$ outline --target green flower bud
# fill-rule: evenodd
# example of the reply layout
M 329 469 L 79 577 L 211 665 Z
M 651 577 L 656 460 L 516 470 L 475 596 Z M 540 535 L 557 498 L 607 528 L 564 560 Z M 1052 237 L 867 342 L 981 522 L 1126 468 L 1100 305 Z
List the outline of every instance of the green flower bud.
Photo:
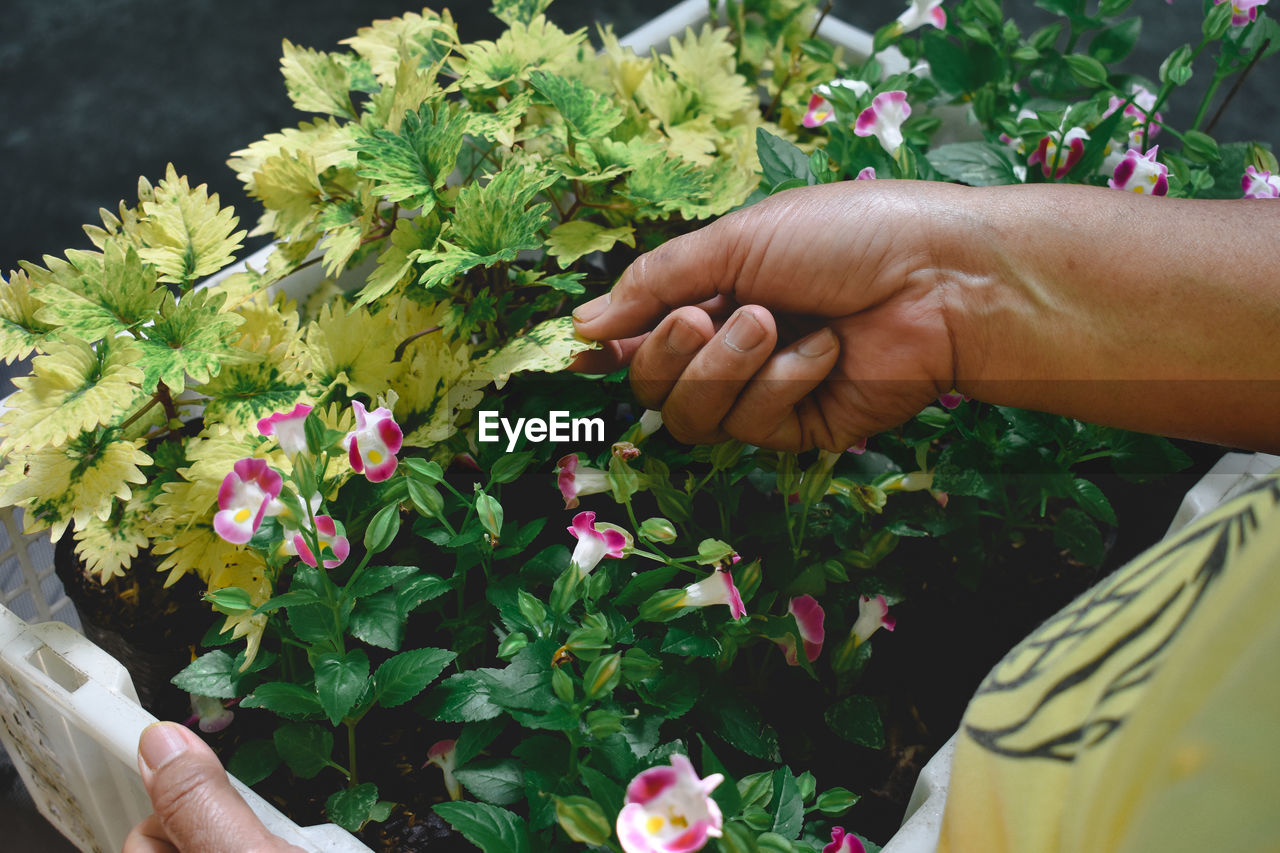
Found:
M 678 537 L 677 528 L 668 520 L 661 517 L 651 517 L 641 523 L 639 530 L 640 537 L 646 541 L 664 544 L 674 543 Z

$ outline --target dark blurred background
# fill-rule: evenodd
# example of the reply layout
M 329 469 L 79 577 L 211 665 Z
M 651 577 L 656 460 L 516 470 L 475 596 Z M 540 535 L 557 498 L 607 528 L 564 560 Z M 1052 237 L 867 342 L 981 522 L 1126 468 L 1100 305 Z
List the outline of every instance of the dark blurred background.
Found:
M 134 200 L 138 175 L 159 179 L 170 161 L 194 183 L 206 183 L 241 212 L 242 227 L 251 227 L 257 216 L 225 162 L 231 152 L 304 118 L 288 101 L 278 67 L 281 39 L 326 50 L 374 19 L 393 16 L 414 7 L 400 0 L 182 0 L 7 0 L 0 46 L 0 164 L 0 273 L 16 267 L 17 261 L 88 245 L 80 225 L 99 222 L 98 207 L 116 208 L 120 199 Z M 1137 0 L 1132 9 L 1144 17 L 1144 33 L 1126 68 L 1153 78 L 1169 49 L 1198 38 L 1201 0 Z M 1280 91 L 1274 84 L 1279 57 L 1263 62 L 1214 134 L 1222 141 L 1250 138 L 1280 140 Z M 674 4 L 670 1 L 598 3 L 581 0 L 555 0 L 548 16 L 567 29 L 599 21 L 624 34 Z M 463 40 L 495 37 L 502 28 L 484 0 L 451 4 Z M 871 30 L 900 13 L 905 2 L 840 0 L 834 14 Z M 1028 32 L 1042 14 L 1029 0 L 1016 0 L 1003 7 Z M 1202 61 L 1190 86 L 1171 112 L 1192 111 L 1209 67 Z

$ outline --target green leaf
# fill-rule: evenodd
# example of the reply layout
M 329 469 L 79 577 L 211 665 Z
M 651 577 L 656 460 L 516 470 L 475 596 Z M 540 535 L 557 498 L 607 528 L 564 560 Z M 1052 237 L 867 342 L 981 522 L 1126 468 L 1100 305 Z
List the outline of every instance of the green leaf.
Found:
M 351 832 L 358 832 L 365 823 L 372 819 L 379 803 L 377 786 L 372 783 L 363 783 L 353 788 L 341 791 L 330 796 L 326 802 L 325 811 L 332 822 Z
M 355 147 L 358 153 L 357 175 L 373 181 L 376 194 L 382 198 L 412 208 L 421 207 L 424 215 L 435 207 L 437 190 L 441 189 L 454 169 L 467 125 L 466 114 L 441 103 L 437 112 L 428 101 L 422 104 L 416 113 L 407 112 L 398 134 L 384 129 L 374 130 L 373 137 L 360 140 Z
M 529 82 L 561 114 L 573 135 L 583 141 L 592 141 L 605 136 L 623 121 L 623 114 L 607 93 L 594 91 L 582 82 L 565 78 L 542 70 L 530 71 Z
M 249 591 L 238 587 L 226 587 L 207 593 L 203 596 L 204 600 L 213 606 L 219 612 L 229 615 L 248 610 L 254 609 Z
M 507 810 L 483 803 L 453 802 L 439 804 L 434 807 L 437 814 L 485 853 L 531 853 L 531 842 L 527 827 L 519 817 Z
M 378 702 L 384 707 L 396 707 L 414 698 L 443 671 L 444 667 L 456 657 L 456 652 L 432 648 L 422 648 L 401 653 L 383 662 L 375 672 L 374 681 Z
M 352 635 L 373 645 L 395 651 L 399 649 L 404 637 L 405 624 L 400 607 L 399 594 L 396 590 L 388 590 L 358 599 L 349 621 L 349 629 Z
M 66 261 L 46 256 L 47 270 L 28 264 L 24 264 L 32 282 L 39 287 L 35 295 L 44 304 L 35 313 L 33 319 L 40 323 L 58 327 L 89 343 L 124 332 L 133 332 L 152 320 L 166 292 L 156 287 L 157 273 L 153 266 L 144 265 L 135 247 L 118 238 L 105 242 L 103 254 L 79 251 L 67 251 Z
M 599 346 L 578 336 L 574 329 L 572 319 L 566 316 L 545 321 L 477 362 L 463 381 L 479 390 L 492 381 L 499 390 L 505 385 L 511 374 L 519 372 L 558 372 L 568 366 L 578 354 Z
M 714 710 L 719 722 L 714 732 L 732 746 L 753 757 L 768 761 L 780 761 L 777 732 L 764 721 L 757 709 L 729 701 L 717 702 Z
M 831 730 L 844 739 L 856 744 L 876 749 L 882 748 L 885 743 L 884 732 L 878 710 L 874 702 L 868 697 L 860 695 L 852 695 L 832 705 L 825 714 L 825 719 Z
M 1090 481 L 1082 478 L 1076 478 L 1072 484 L 1070 495 L 1079 506 L 1095 518 L 1109 525 L 1115 525 L 1117 521 L 1115 512 L 1109 501 L 1100 488 Z
M 550 4 L 552 0 L 494 0 L 491 7 L 491 12 L 509 26 L 518 23 L 528 26 L 534 18 L 543 13 Z
M 502 713 L 502 708 L 491 700 L 489 685 L 478 671 L 469 671 L 453 675 L 443 681 L 423 702 L 421 709 L 427 718 L 449 722 L 473 722 L 487 720 L 497 717 Z
M 37 319 L 37 314 L 43 304 L 34 294 L 28 274 L 24 271 L 16 271 L 7 280 L 0 274 L 0 357 L 8 364 L 28 356 L 48 339 L 53 326 Z
M 382 508 L 373 518 L 366 529 L 364 537 L 364 546 L 369 553 L 374 554 L 381 552 L 391 545 L 399 531 L 400 525 L 399 507 L 397 503 L 392 503 Z
M 490 468 L 490 482 L 498 484 L 513 482 L 519 477 L 533 460 L 535 454 L 527 452 L 507 453 L 498 458 Z
M 556 177 L 520 166 L 508 166 L 482 185 L 478 182 L 465 185 L 459 190 L 450 224 L 452 237 L 461 248 L 483 258 L 486 266 L 497 262 L 514 260 L 519 251 L 540 249 L 544 245 L 539 231 L 548 220 L 549 202 L 531 203 Z
M 1094 87 L 1101 87 L 1105 85 L 1107 80 L 1107 69 L 1098 59 L 1082 54 L 1071 54 L 1064 57 L 1069 71 L 1078 81 L 1087 86 Z
M 216 650 L 199 657 L 171 679 L 171 683 L 182 690 L 199 695 L 213 698 L 226 699 L 235 698 L 238 694 L 238 671 L 233 657 L 224 651 Z
M 1105 65 L 1110 65 L 1123 59 L 1131 53 L 1140 35 L 1142 23 L 1141 17 L 1133 17 L 1104 30 L 1095 35 L 1089 46 L 1089 54 Z
M 788 767 L 781 767 L 774 771 L 773 797 L 768 812 L 774 817 L 771 831 L 788 839 L 797 839 L 803 826 L 805 810 L 803 800 L 796 778 Z
M 1190 45 L 1184 44 L 1170 53 L 1162 63 L 1159 69 L 1159 77 L 1161 82 L 1179 86 L 1183 85 L 1190 80 L 1192 73 L 1191 65 L 1192 53 Z
M 164 384 L 173 396 L 180 393 L 186 388 L 188 377 L 195 385 L 207 383 L 220 372 L 224 363 L 234 360 L 243 319 L 240 315 L 222 310 L 226 294 L 205 290 L 191 292 L 175 303 L 172 296 L 166 295 L 153 322 L 145 331 L 145 339 L 138 341 L 143 353 L 139 363 L 144 372 L 142 387 L 146 393 L 154 393 L 159 382 Z
M 227 763 L 227 771 L 246 785 L 254 785 L 270 776 L 281 762 L 273 741 L 260 738 L 246 741 L 238 747 Z
M 432 575 L 423 575 L 412 579 L 406 583 L 398 590 L 396 599 L 397 611 L 401 619 L 405 618 L 415 609 L 422 604 L 443 594 L 452 588 L 452 583 Z
M 721 647 L 719 642 L 713 638 L 693 634 L 681 628 L 673 626 L 668 630 L 661 649 L 665 653 L 673 654 L 685 657 L 713 657 L 719 654 Z
M 315 692 L 298 685 L 286 682 L 270 682 L 258 686 L 255 690 L 241 701 L 241 706 L 248 708 L 261 707 L 291 719 L 305 718 L 320 714 L 323 710 Z
M 804 181 L 804 185 L 809 184 L 812 176 L 809 165 L 809 155 L 789 141 L 760 127 L 756 131 L 757 153 L 761 164 L 764 186 L 772 188 L 789 180 L 796 179 Z
M 467 766 L 454 772 L 457 778 L 473 796 L 480 800 L 496 805 L 505 805 L 514 803 L 523 798 L 525 793 L 524 775 L 519 764 L 513 760 L 507 760 L 484 762 Z
M 346 593 L 349 597 L 358 598 L 373 594 L 405 579 L 417 575 L 419 569 L 415 566 L 375 566 L 367 569 L 356 581 L 354 585 L 349 584 Z
M 546 243 L 548 254 L 556 258 L 559 265 L 563 270 L 582 257 L 597 251 L 606 252 L 613 248 L 616 243 L 621 242 L 630 247 L 635 247 L 634 227 L 628 225 L 610 228 L 584 220 L 572 220 L 561 224 L 549 232 Z
M 860 800 L 860 796 L 842 787 L 837 787 L 826 790 L 817 797 L 815 808 L 823 814 L 830 817 L 837 817 L 843 814 Z
M 276 753 L 289 767 L 293 774 L 303 779 L 310 779 L 314 777 L 330 763 L 334 742 L 333 734 L 319 725 L 293 724 L 283 726 L 275 731 L 273 738 Z
M 369 677 L 370 662 L 367 655 L 362 649 L 355 649 L 343 655 L 335 652 L 327 652 L 316 655 L 313 662 L 316 690 L 321 705 L 332 724 L 337 725 L 353 707 L 366 687 Z
M 316 603 L 317 604 L 293 606 L 288 609 L 288 620 L 290 628 L 299 639 L 311 643 L 331 643 L 343 633 L 334 610 L 328 604 Z
M 572 841 L 595 846 L 603 845 L 611 838 L 612 826 L 600 805 L 590 798 L 581 796 L 555 796 L 555 810 L 556 820 Z
M 737 785 L 732 782 L 732 775 L 714 753 L 706 739 L 700 733 L 698 737 L 701 744 L 701 771 L 704 776 L 714 773 L 721 773 L 727 780 L 712 791 L 712 797 L 720 807 L 723 814 L 736 815 L 741 810 L 743 803 Z
M 1095 522 L 1079 509 L 1069 508 L 1062 511 L 1055 520 L 1054 533 L 1054 543 L 1057 547 L 1069 550 L 1075 559 L 1087 565 L 1098 565 L 1105 555 L 1103 538 Z
M 988 186 L 1020 183 L 1014 164 L 1005 147 L 985 142 L 959 142 L 940 146 L 928 152 L 927 159 L 935 169 L 949 179 L 973 186 Z

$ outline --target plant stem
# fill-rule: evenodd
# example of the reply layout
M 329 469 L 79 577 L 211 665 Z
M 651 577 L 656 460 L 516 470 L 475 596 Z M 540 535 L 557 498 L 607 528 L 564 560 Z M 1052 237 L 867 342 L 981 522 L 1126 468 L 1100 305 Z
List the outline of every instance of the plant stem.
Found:
M 347 730 L 349 773 L 348 780 L 348 788 L 351 789 L 358 785 L 358 777 L 356 743 L 355 734 L 355 723 L 348 719 L 345 723 Z
M 159 397 L 152 397 L 146 404 L 122 423 L 119 428 L 122 432 L 130 426 L 138 420 L 160 402 Z
M 1259 47 L 1242 72 L 1207 126 L 1205 132 L 1210 134 L 1226 109 L 1240 89 L 1244 81 L 1269 47 L 1271 39 L 1266 39 Z
M 393 362 L 399 362 L 401 361 L 408 346 L 418 339 L 426 335 L 444 329 L 440 324 L 432 327 L 413 333 L 398 345 L 393 356 Z

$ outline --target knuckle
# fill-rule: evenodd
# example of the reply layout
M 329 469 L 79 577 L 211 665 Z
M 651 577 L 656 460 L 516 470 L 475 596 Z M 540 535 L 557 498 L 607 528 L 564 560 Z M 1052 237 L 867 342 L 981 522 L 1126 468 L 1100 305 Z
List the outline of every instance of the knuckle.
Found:
M 156 814 L 167 820 L 177 815 L 201 811 L 209 800 L 209 776 L 205 767 L 188 761 L 177 759 L 157 770 L 152 787 L 152 801 Z

